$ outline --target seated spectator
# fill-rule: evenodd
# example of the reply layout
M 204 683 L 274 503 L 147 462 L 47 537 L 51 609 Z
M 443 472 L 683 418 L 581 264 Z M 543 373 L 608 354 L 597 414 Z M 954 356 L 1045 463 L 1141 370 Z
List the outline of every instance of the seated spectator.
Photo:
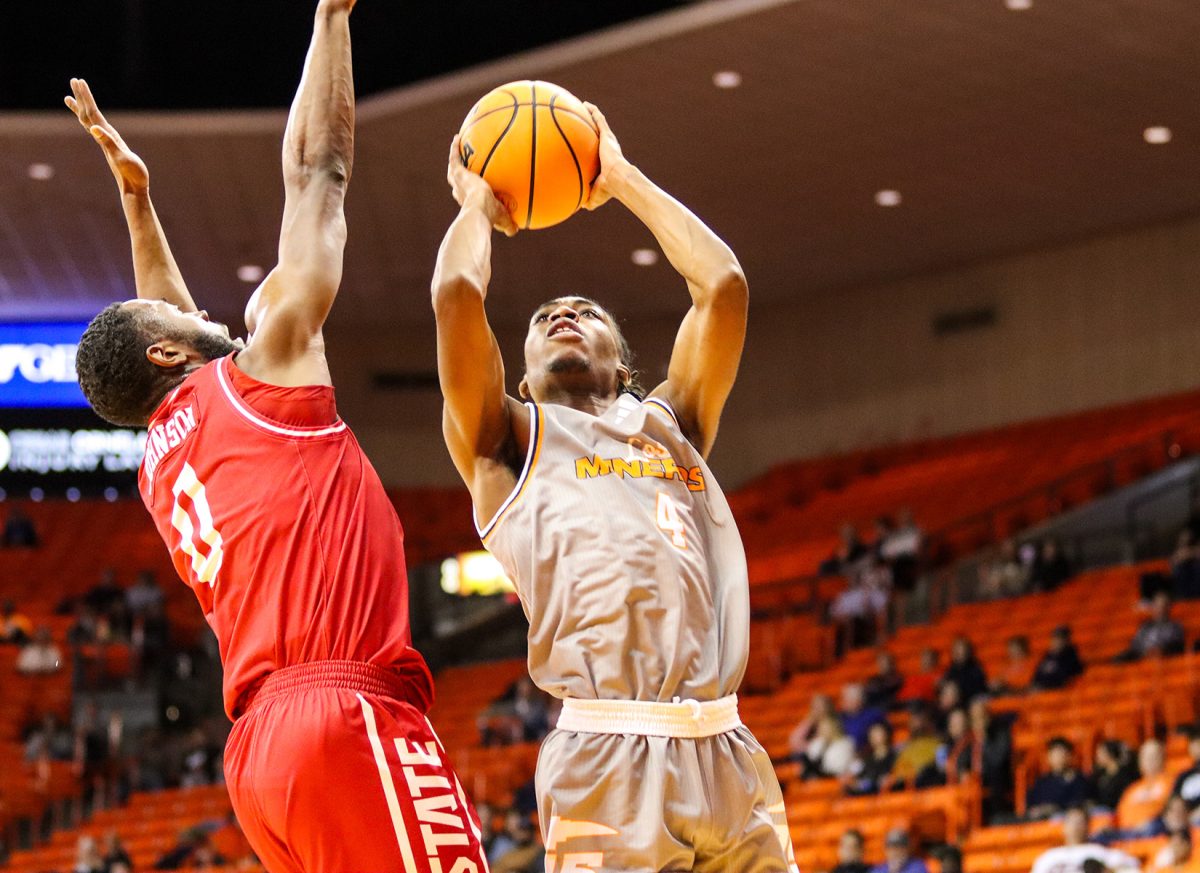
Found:
M 802 763 L 804 768 L 803 778 L 840 778 L 848 773 L 854 761 L 856 747 L 854 741 L 846 734 L 838 717 L 832 714 L 823 717 L 819 723 L 816 737 L 808 743 Z
M 841 693 L 841 710 L 840 714 L 844 731 L 853 741 L 856 748 L 865 744 L 868 732 L 872 724 L 886 721 L 886 716 L 880 709 L 866 705 L 864 688 L 861 684 L 851 683 L 844 686 Z
M 159 870 L 202 869 L 223 865 L 227 861 L 213 849 L 208 835 L 202 828 L 189 828 L 180 835 L 177 845 L 158 859 L 152 869 Z
M 971 771 L 980 775 L 984 792 L 984 812 L 990 816 L 1002 810 L 1011 810 L 1012 782 L 1012 746 L 1011 727 L 1012 715 L 999 719 L 992 716 L 987 698 L 977 697 L 970 704 L 968 712 L 972 731 L 975 738 L 975 751 L 976 759 L 972 762 Z
M 1050 592 L 1055 590 L 1071 578 L 1073 572 L 1069 562 L 1061 550 L 1057 541 L 1052 538 L 1048 538 L 1041 543 L 1030 570 L 1029 587 L 1034 592 Z
M 862 542 L 854 525 L 847 523 L 840 528 L 840 542 L 838 547 L 831 556 L 821 563 L 818 570 L 821 576 L 852 575 L 855 567 L 868 553 L 866 545 Z
M 1093 768 L 1089 783 L 1088 799 L 1092 805 L 1102 810 L 1115 811 L 1125 789 L 1138 779 L 1137 767 L 1128 748 L 1119 740 L 1106 740 L 1097 746 Z
M 0 644 L 24 645 L 33 637 L 33 627 L 29 618 L 17 610 L 13 601 L 6 599 L 0 606 Z
M 1084 672 L 1084 665 L 1072 640 L 1070 628 L 1066 626 L 1059 626 L 1052 633 L 1049 648 L 1037 665 L 1032 678 L 1032 685 L 1035 690 L 1052 690 L 1064 687 Z
M 889 723 L 881 722 L 870 726 L 866 747 L 861 751 L 843 780 L 849 794 L 862 795 L 878 793 L 881 787 L 894 768 L 897 754 L 893 746 L 893 733 Z
M 936 698 L 937 686 L 941 676 L 938 666 L 938 654 L 936 650 L 929 648 L 923 648 L 920 654 L 920 663 L 919 672 L 907 675 L 897 697 L 897 703 L 906 704 L 916 702 L 933 703 Z
M 1135 634 L 1128 649 L 1116 657 L 1116 661 L 1133 661 L 1152 656 L 1166 656 L 1180 654 L 1184 651 L 1185 637 L 1183 627 L 1170 617 L 1171 607 L 1170 595 L 1166 592 L 1161 591 L 1156 593 L 1151 603 L 1151 616 L 1142 622 Z
M 125 601 L 125 590 L 117 583 L 115 570 L 108 568 L 103 570 L 97 583 L 83 595 L 83 602 L 98 616 L 106 614 L 115 603 Z
M 1188 740 L 1188 753 L 1192 760 L 1191 766 L 1177 777 L 1172 789 L 1172 795 L 1179 796 L 1187 805 L 1190 814 L 1200 808 L 1200 724 L 1195 724 L 1188 727 L 1185 732 Z
M 1082 807 L 1073 807 L 1066 811 L 1063 820 L 1063 842 L 1061 846 L 1047 850 L 1038 857 L 1034 863 L 1031 873 L 1083 873 L 1086 860 L 1099 861 L 1105 869 L 1116 871 L 1136 871 L 1141 867 L 1136 858 L 1094 842 L 1088 842 L 1088 815 Z
M 836 714 L 831 700 L 827 695 L 815 693 L 811 700 L 809 710 L 806 716 L 798 723 L 789 736 L 789 747 L 793 759 L 799 761 L 804 757 L 808 744 L 815 739 L 820 721 L 826 716 Z
M 865 682 L 864 689 L 867 706 L 885 710 L 890 709 L 896 704 L 896 698 L 904 684 L 904 680 L 897 668 L 894 656 L 886 650 L 881 650 L 876 657 L 876 673 Z
M 1009 638 L 1006 643 L 1006 660 L 1005 665 L 999 676 L 993 678 L 991 682 L 991 691 L 997 694 L 1014 694 L 1024 692 L 1031 683 L 1035 667 L 1031 657 L 1028 637 L 1024 635 L 1017 635 Z
M 923 860 L 913 855 L 911 845 L 911 839 L 908 831 L 902 828 L 894 828 L 888 832 L 885 838 L 885 862 L 875 867 L 873 873 L 928 873 L 928 869 Z
M 914 521 L 911 509 L 905 508 L 900 511 L 898 524 L 889 534 L 880 547 L 880 556 L 891 566 L 894 589 L 908 593 L 915 588 L 918 574 L 919 561 L 923 545 L 923 533 Z
M 479 824 L 480 830 L 479 843 L 485 856 L 490 858 L 493 843 L 498 835 L 495 828 L 496 812 L 488 803 L 480 803 L 476 805 L 476 810 L 479 817 Z
M 24 646 L 19 653 L 16 663 L 17 672 L 28 675 L 43 675 L 57 672 L 62 667 L 62 653 L 53 642 L 50 630 L 46 627 L 39 627 L 35 633 L 33 641 Z
M 134 584 L 125 593 L 125 601 L 130 614 L 135 618 L 146 614 L 151 608 L 164 605 L 164 593 L 157 583 L 155 575 L 152 571 L 146 570 L 139 573 Z
M 1154 739 L 1145 741 L 1139 750 L 1138 763 L 1141 777 L 1126 788 L 1116 808 L 1117 825 L 1126 838 L 1153 835 L 1157 818 L 1167 801 L 1174 781 L 1165 771 L 1165 755 L 1162 743 Z
M 1169 833 L 1166 846 L 1155 855 L 1150 864 L 1146 869 L 1146 873 L 1181 873 L 1198 870 L 1197 864 L 1193 860 L 1193 851 L 1191 834 L 1188 828 L 1182 828 Z
M 1149 836 L 1168 836 L 1179 831 L 1186 831 L 1190 829 L 1189 810 L 1186 802 L 1180 796 L 1173 795 L 1168 798 L 1165 806 L 1153 825 L 1149 829 Z
M 30 763 L 43 758 L 54 761 L 70 761 L 74 756 L 74 741 L 71 733 L 52 712 L 43 716 L 40 726 L 29 734 L 25 746 L 25 760 Z
M 943 733 L 947 730 L 949 717 L 952 712 L 964 706 L 963 696 L 957 683 L 953 681 L 944 681 L 939 688 L 935 713 L 935 727 L 938 731 Z
M 491 873 L 542 873 L 544 866 L 544 851 L 535 836 L 533 828 L 528 818 L 511 811 L 506 819 L 506 833 L 511 845 L 491 863 Z
M 106 833 L 104 840 L 103 857 L 105 869 L 109 873 L 118 865 L 123 865 L 127 870 L 132 870 L 133 864 L 132 860 L 122 843 L 119 835 L 115 830 L 111 830 Z
M 39 537 L 32 521 L 18 506 L 13 506 L 10 511 L 4 527 L 0 545 L 12 548 L 36 548 L 39 544 Z
M 1054 737 L 1047 744 L 1046 758 L 1047 772 L 1038 778 L 1028 791 L 1026 797 L 1026 817 L 1031 820 L 1044 819 L 1061 813 L 1070 807 L 1081 805 L 1086 801 L 1088 788 L 1086 779 L 1074 766 L 1074 748 L 1072 743 L 1063 737 Z
M 891 518 L 886 515 L 881 515 L 876 517 L 873 531 L 874 537 L 870 547 L 870 551 L 877 562 L 884 563 L 890 563 L 883 553 L 884 545 L 894 530 L 894 524 Z
M 983 667 L 975 653 L 973 645 L 967 637 L 959 635 L 955 638 L 951 647 L 951 661 L 942 678 L 943 683 L 952 682 L 957 683 L 963 703 L 968 703 L 977 696 L 986 692 L 988 687 L 987 677 Z
M 909 737 L 899 750 L 891 773 L 882 785 L 883 790 L 906 787 L 920 787 L 937 784 L 936 759 L 940 741 L 934 730 L 931 718 L 925 707 L 914 704 L 909 713 Z
M 945 736 L 936 753 L 936 766 L 946 784 L 956 784 L 964 776 L 971 772 L 976 750 L 975 738 L 971 729 L 966 709 L 958 708 L 948 713 Z
M 984 599 L 995 599 L 1019 596 L 1027 591 L 1029 584 L 1029 567 L 1022 563 L 1015 540 L 1007 539 L 1002 543 L 999 551 L 992 561 L 981 566 L 979 570 L 979 594 Z
M 71 873 L 106 873 L 106 865 L 95 838 L 87 835 L 78 838 L 76 859 L 74 865 L 71 869 Z
M 889 569 L 869 555 L 860 562 L 859 569 L 848 576 L 849 586 L 835 597 L 829 608 L 829 616 L 838 626 L 839 641 L 842 649 L 869 645 L 876 640 L 880 626 L 885 620 L 889 601 L 891 580 Z
M 829 873 L 870 873 L 872 868 L 864 860 L 865 841 L 862 833 L 856 829 L 850 829 L 843 833 L 839 841 L 838 850 L 838 863 Z

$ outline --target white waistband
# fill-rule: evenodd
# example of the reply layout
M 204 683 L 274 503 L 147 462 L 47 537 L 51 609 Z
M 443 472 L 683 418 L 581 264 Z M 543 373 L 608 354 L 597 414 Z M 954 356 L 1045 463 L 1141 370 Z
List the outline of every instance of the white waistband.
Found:
M 556 727 L 561 730 L 603 734 L 621 734 L 695 739 L 723 734 L 741 726 L 736 694 L 712 701 L 678 700 L 671 702 L 565 699 Z

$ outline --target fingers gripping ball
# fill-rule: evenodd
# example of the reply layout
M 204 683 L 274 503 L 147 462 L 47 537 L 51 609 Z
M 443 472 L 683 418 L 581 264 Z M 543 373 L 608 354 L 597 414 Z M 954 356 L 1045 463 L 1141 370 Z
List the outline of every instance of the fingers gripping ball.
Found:
M 598 132 L 582 102 L 559 86 L 540 81 L 520 81 L 501 86 L 480 99 L 468 114 L 460 131 L 460 156 L 465 167 L 485 179 L 521 229 L 536 229 L 548 227 L 566 220 L 587 201 L 600 168 Z

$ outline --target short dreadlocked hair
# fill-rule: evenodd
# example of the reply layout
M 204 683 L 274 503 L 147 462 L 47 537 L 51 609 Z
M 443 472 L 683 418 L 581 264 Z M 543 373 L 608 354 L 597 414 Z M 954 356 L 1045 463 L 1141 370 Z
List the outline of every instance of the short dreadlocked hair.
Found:
M 157 337 L 152 336 L 152 324 L 134 308 L 113 303 L 100 312 L 89 324 L 79 343 L 75 364 L 81 389 L 94 411 L 105 420 L 118 425 L 145 425 L 164 396 L 183 379 L 184 374 L 157 366 L 146 358 L 146 349 Z
M 640 400 L 644 399 L 646 391 L 640 381 L 640 374 L 634 367 L 635 356 L 623 333 L 615 316 L 611 313 L 601 304 L 590 298 L 574 295 L 569 295 L 543 304 L 537 308 L 542 308 L 550 303 L 562 300 L 575 300 L 585 305 L 590 305 L 595 307 L 605 314 L 605 320 L 616 339 L 621 364 L 626 367 L 630 375 L 626 382 L 618 382 L 618 393 L 628 393 Z

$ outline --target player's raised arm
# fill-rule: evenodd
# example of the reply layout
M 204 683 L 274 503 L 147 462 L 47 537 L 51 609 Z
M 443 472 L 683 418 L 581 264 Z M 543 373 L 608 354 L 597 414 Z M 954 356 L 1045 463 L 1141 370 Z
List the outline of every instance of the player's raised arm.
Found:
M 499 348 L 486 316 L 485 301 L 491 274 L 491 237 L 494 226 L 511 235 L 517 227 L 484 180 L 462 166 L 456 137 L 452 144 L 448 164 L 448 180 L 461 210 L 448 230 L 440 247 L 432 285 L 432 300 L 436 323 L 439 378 L 444 397 L 443 431 L 453 461 L 478 502 L 482 499 L 477 474 L 481 462 L 499 459 L 511 437 L 513 411 L 525 409 L 506 395 L 504 367 Z
M 354 96 L 349 17 L 356 0 L 320 0 L 302 79 L 291 109 L 284 137 L 283 154 L 285 202 L 277 265 L 252 297 L 245 316 L 251 337 L 238 363 L 249 375 L 279 385 L 329 384 L 322 329 L 341 282 L 346 231 L 344 200 L 352 168 L 354 144 Z
M 65 103 L 100 146 L 119 186 L 132 245 L 137 296 L 142 299 L 167 301 L 185 312 L 195 311 L 196 307 L 175 261 L 153 206 L 149 192 L 149 175 L 146 165 L 129 147 L 115 128 L 100 111 L 87 83 L 81 79 L 71 79 L 72 96 L 65 97 Z
M 611 197 L 620 201 L 650 229 L 673 267 L 686 279 L 693 303 L 679 330 L 669 365 L 667 381 L 652 393 L 670 400 L 689 439 L 706 458 L 714 443 L 721 413 L 734 383 L 744 343 L 749 289 L 738 261 L 732 250 L 688 209 L 649 180 L 624 157 L 616 139 L 599 110 L 587 104 L 601 132 L 601 173 L 588 206 L 593 209 Z

